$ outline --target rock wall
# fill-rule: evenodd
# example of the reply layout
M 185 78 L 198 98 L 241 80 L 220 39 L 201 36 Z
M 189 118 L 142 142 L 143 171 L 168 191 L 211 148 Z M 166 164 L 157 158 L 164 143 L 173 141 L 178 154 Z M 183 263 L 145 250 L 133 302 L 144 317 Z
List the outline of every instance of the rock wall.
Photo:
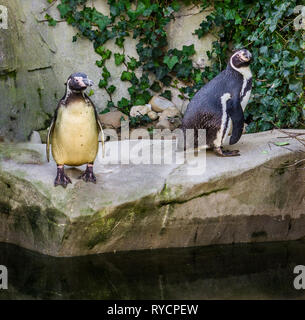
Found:
M 76 71 L 86 72 L 96 83 L 93 99 L 100 111 L 105 108 L 108 98 L 105 92 L 97 87 L 101 70 L 94 64 L 100 57 L 94 52 L 91 41 L 82 38 L 73 43 L 72 38 L 76 30 L 64 22 L 58 24 L 54 27 L 49 27 L 44 18 L 45 12 L 42 11 L 48 6 L 47 0 L 1 0 L 0 4 L 5 5 L 8 9 L 9 16 L 8 21 L 9 25 L 7 30 L 0 29 L 0 122 L 0 137 L 15 141 L 26 141 L 33 130 L 39 130 L 47 128 L 58 101 L 64 93 L 64 84 L 69 75 Z M 168 25 L 169 47 L 181 48 L 184 44 L 189 45 L 193 43 L 197 52 L 194 61 L 207 61 L 206 51 L 210 49 L 214 38 L 210 35 L 200 40 L 192 34 L 207 14 L 206 12 L 200 13 L 200 8 L 183 7 L 177 14 L 177 18 Z M 112 75 L 112 83 L 118 88 L 114 96 L 114 102 L 123 96 L 128 96 L 127 85 L 120 81 L 121 68 L 114 66 L 113 56 L 106 64 Z M 136 40 L 130 38 L 125 44 L 125 51 L 127 55 L 137 57 L 136 46 Z M 105 14 L 109 14 L 109 8 L 106 0 L 93 0 L 92 3 L 97 9 Z M 186 103 L 177 97 L 174 91 L 174 102 L 180 110 L 186 108 Z M 61 19 L 55 6 L 48 11 L 54 18 Z M 121 51 L 111 40 L 106 46 L 115 52 Z

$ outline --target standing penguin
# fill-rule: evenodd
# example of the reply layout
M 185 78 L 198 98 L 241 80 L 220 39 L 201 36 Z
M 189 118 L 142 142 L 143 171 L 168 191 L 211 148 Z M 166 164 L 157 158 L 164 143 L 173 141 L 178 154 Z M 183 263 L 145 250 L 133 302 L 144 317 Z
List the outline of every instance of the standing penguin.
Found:
M 234 144 L 238 142 L 242 134 L 244 126 L 244 116 L 243 112 L 248 102 L 250 96 L 252 85 L 252 74 L 249 67 L 252 57 L 251 53 L 245 48 L 234 53 L 231 57 L 226 69 L 218 75 L 198 91 L 190 102 L 184 115 L 181 127 L 185 135 L 186 129 L 194 129 L 195 139 L 195 148 L 198 136 L 198 129 L 206 129 L 206 139 L 207 147 L 213 148 L 214 152 L 219 156 L 238 156 L 240 155 L 238 150 L 227 151 L 222 149 L 222 144 L 229 132 L 233 124 L 233 130 L 230 139 L 230 145 Z
M 65 188 L 68 183 L 72 183 L 70 179 L 64 172 L 64 165 L 77 166 L 87 164 L 86 170 L 79 178 L 87 182 L 91 182 L 96 183 L 96 178 L 93 172 L 93 164 L 98 151 L 98 141 L 99 131 L 103 132 L 102 125 L 98 117 L 96 109 L 94 105 L 84 91 L 88 86 L 92 86 L 93 82 L 89 80 L 87 75 L 83 73 L 74 73 L 68 79 L 66 85 L 66 91 L 64 97 L 60 100 L 48 132 L 46 152 L 48 161 L 49 157 L 50 141 L 52 145 L 52 155 L 57 164 L 57 175 L 54 183 L 55 187 L 61 185 Z M 102 135 L 103 152 L 104 150 L 104 140 Z

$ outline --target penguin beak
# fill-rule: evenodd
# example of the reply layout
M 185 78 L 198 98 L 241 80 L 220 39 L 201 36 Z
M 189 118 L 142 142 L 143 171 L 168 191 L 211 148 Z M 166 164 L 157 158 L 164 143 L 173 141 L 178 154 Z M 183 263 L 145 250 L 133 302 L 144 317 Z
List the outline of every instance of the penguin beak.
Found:
M 246 54 L 246 56 L 249 62 L 252 58 L 252 54 L 248 51 Z
M 83 78 L 83 83 L 88 87 L 89 86 L 93 86 L 94 84 L 94 82 L 88 78 L 84 79 Z
M 251 60 L 252 56 L 252 54 L 248 51 L 245 52 L 245 51 L 241 53 L 240 57 L 242 61 L 249 62 Z

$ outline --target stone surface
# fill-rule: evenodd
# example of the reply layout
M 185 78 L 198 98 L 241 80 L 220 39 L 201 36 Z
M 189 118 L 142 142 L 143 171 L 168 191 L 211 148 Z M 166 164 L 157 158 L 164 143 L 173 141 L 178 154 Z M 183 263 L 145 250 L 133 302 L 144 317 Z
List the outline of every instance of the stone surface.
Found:
M 42 142 L 39 132 L 35 131 L 33 131 L 33 133 L 31 135 L 29 142 L 35 144 L 41 144 Z
M 109 97 L 105 90 L 99 89 L 97 85 L 100 79 L 101 70 L 96 66 L 95 61 L 100 60 L 100 56 L 95 53 L 91 42 L 84 38 L 79 38 L 76 42 L 72 42 L 73 36 L 77 33 L 76 29 L 64 22 L 58 24 L 54 27 L 49 27 L 45 19 L 46 12 L 42 11 L 50 4 L 45 0 L 22 1 L 18 0 L 2 0 L 1 4 L 8 6 L 9 18 L 9 30 L 0 29 L 0 89 L 1 103 L 0 136 L 9 141 L 27 141 L 32 131 L 44 130 L 48 127 L 58 102 L 65 92 L 64 84 L 71 73 L 78 71 L 84 71 L 95 83 L 93 99 L 99 112 L 106 108 Z M 194 42 L 197 53 L 194 61 L 201 57 L 205 57 L 205 52 L 211 48 L 211 44 L 214 38 L 209 36 L 199 39 L 191 33 L 198 27 L 205 14 L 199 13 L 200 9 L 196 7 L 189 11 L 190 7 L 184 7 L 180 13 L 181 17 L 177 16 L 175 21 L 170 22 L 168 26 L 169 38 L 169 48 L 180 47 L 184 44 L 188 45 Z M 121 81 L 120 76 L 126 66 L 115 66 L 113 54 L 111 59 L 106 61 L 106 66 L 112 75 L 109 81 L 109 85 L 115 85 L 117 89 L 112 96 L 115 103 L 123 97 L 129 97 L 128 89 L 130 85 Z M 125 41 L 125 56 L 138 58 L 136 48 L 137 40 L 130 38 Z M 109 16 L 109 6 L 106 0 L 93 0 L 88 2 L 88 6 L 92 4 L 101 12 Z M 113 51 L 122 53 L 123 51 L 115 45 L 115 39 L 107 42 L 106 47 Z M 56 19 L 61 20 L 55 5 L 47 12 Z M 185 103 L 173 93 L 179 110 L 184 110 Z
M 193 5 L 187 6 L 183 5 L 179 12 L 174 13 L 175 19 L 173 23 L 170 23 L 167 27 L 167 31 L 169 40 L 169 47 L 174 48 L 182 49 L 183 45 L 187 45 L 188 46 L 194 44 L 194 46 L 196 53 L 192 58 L 195 63 L 202 65 L 202 64 L 209 65 L 207 56 L 206 52 L 212 50 L 212 42 L 217 40 L 216 35 L 208 34 L 200 39 L 194 34 L 195 30 L 199 27 L 201 23 L 211 12 L 212 8 L 210 7 L 202 12 L 200 5 L 195 5 L 191 4 Z
M 169 120 L 165 119 L 162 119 L 164 120 L 160 120 L 156 125 L 156 128 L 159 129 L 170 129 L 170 124 Z
M 177 117 L 181 115 L 179 111 L 176 107 L 169 107 L 161 113 L 160 117 L 160 121 L 165 119 Z
M 104 114 L 100 114 L 99 117 L 101 121 L 105 128 L 114 129 L 120 128 L 121 126 L 122 119 L 124 119 L 124 121 L 127 121 L 128 120 L 128 116 L 120 111 L 111 111 L 113 112 L 108 112 Z
M 104 252 L 173 247 L 182 247 L 247 242 L 257 242 L 299 239 L 305 236 L 305 171 L 292 166 L 288 168 L 281 168 L 304 155 L 298 151 L 302 148 L 296 140 L 286 138 L 278 131 L 255 134 L 243 135 L 239 143 L 233 147 L 240 150 L 242 156 L 231 158 L 220 158 L 215 156 L 213 152 L 202 150 L 195 156 L 188 152 L 186 161 L 180 161 L 183 155 L 174 153 L 172 141 L 148 140 L 132 141 L 128 149 L 128 140 L 106 143 L 106 157 L 102 158 L 100 149 L 95 165 L 97 184 L 86 183 L 77 179 L 84 166 L 80 168 L 67 168 L 66 172 L 72 178 L 72 184 L 65 189 L 53 186 L 56 170 L 55 162 L 46 163 L 45 146 L 36 144 L 0 145 L 1 164 L 0 168 L 0 242 L 8 242 L 47 254 L 58 256 L 69 256 L 84 255 Z M 150 164 L 152 146 L 157 149 L 164 144 L 161 164 Z M 286 147 L 275 146 L 274 142 L 290 142 Z M 120 162 L 114 161 L 120 153 Z M 173 155 L 177 161 L 169 161 Z M 141 153 L 139 145 L 144 149 Z
M 165 98 L 160 96 L 154 96 L 152 98 L 149 103 L 150 103 L 153 111 L 158 112 L 162 112 L 168 108 L 171 107 L 175 107 L 175 106 L 172 102 Z
M 142 116 L 148 114 L 151 110 L 151 105 L 149 104 L 145 104 L 147 105 L 143 105 L 133 106 L 130 111 L 130 115 L 131 117 Z
M 155 111 L 152 111 L 148 112 L 148 115 L 151 120 L 153 120 L 153 121 L 158 119 L 159 117 L 159 116 Z
M 171 91 L 172 93 L 172 100 L 171 100 L 177 108 L 182 114 L 184 114 L 190 101 L 189 99 L 183 98 L 182 100 L 181 96 L 181 92 L 178 89 L 174 88 L 173 87 Z M 181 86 L 183 86 L 182 84 Z
M 44 130 L 42 130 L 38 131 L 41 139 L 42 143 L 46 143 L 47 139 L 48 131 L 50 130 L 46 129 Z

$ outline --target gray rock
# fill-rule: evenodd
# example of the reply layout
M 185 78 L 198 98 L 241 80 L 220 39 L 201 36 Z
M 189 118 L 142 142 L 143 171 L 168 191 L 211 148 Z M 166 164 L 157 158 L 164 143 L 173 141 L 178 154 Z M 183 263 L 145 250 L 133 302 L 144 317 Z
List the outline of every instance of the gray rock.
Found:
M 108 112 L 104 114 L 100 114 L 99 117 L 101 121 L 105 128 L 110 128 L 117 129 L 121 127 L 121 122 L 124 121 L 128 121 L 128 116 L 120 111 L 111 111 L 113 112 Z
M 29 142 L 33 144 L 41 144 L 42 142 L 41 137 L 39 133 L 40 132 L 35 131 L 34 130 L 32 134 L 31 134 Z
M 175 118 L 176 117 L 181 116 L 181 115 L 179 111 L 176 107 L 169 107 L 163 111 L 160 116 L 160 121 L 163 120 L 171 118 Z
M 162 119 L 164 120 L 160 120 L 156 125 L 156 128 L 159 129 L 170 129 L 170 124 L 169 120 L 165 119 Z
M 202 12 L 200 6 L 196 6 L 192 5 L 190 6 L 182 5 L 182 8 L 178 12 L 174 13 L 176 19 L 171 23 L 167 25 L 167 29 L 169 45 L 170 48 L 175 48 L 182 49 L 184 44 L 188 46 L 194 44 L 194 46 L 196 53 L 192 58 L 194 62 L 198 62 L 198 60 L 204 59 L 204 61 L 209 62 L 206 52 L 211 51 L 212 47 L 212 42 L 217 40 L 216 35 L 208 34 L 203 37 L 199 39 L 194 36 L 194 32 L 206 17 L 206 16 L 210 14 L 212 8 L 210 7 L 203 11 Z
M 149 111 L 151 112 L 147 112 L 149 113 L 147 114 L 152 121 L 153 119 L 153 121 L 158 119 L 159 118 L 158 114 L 154 111 Z
M 133 106 L 130 111 L 130 115 L 131 117 L 142 116 L 148 114 L 151 110 L 151 105 L 147 104 L 145 105 L 143 105 Z
M 155 96 L 150 100 L 149 104 L 150 104 L 153 111 L 158 112 L 162 112 L 168 108 L 171 107 L 175 107 L 175 106 L 172 102 L 165 98 L 160 96 Z
M 200 151 L 197 156 L 188 155 L 185 164 L 181 160 L 181 154 L 175 154 L 171 140 L 162 141 L 156 140 L 154 144 L 164 144 L 162 159 L 167 159 L 171 156 L 176 157 L 178 161 L 160 165 L 149 165 L 152 140 L 142 140 L 142 164 L 135 164 L 138 152 L 134 141 L 127 152 L 127 141 L 120 141 L 118 145 L 122 147 L 121 162 L 115 162 L 117 142 L 106 143 L 106 157 L 102 158 L 101 147 L 95 165 L 97 184 L 86 183 L 76 178 L 85 167 L 66 169 L 67 174 L 72 178 L 72 184 L 65 189 L 53 186 L 56 170 L 55 162 L 46 163 L 45 146 L 41 144 L 0 145 L 1 164 L 0 169 L 0 242 L 7 242 L 40 252 L 56 256 L 74 256 L 106 252 L 155 248 L 196 246 L 248 242 L 279 241 L 299 239 L 305 236 L 305 224 L 304 207 L 305 191 L 303 187 L 305 179 L 305 171 L 292 167 L 286 169 L 282 167 L 300 158 L 300 144 L 294 139 L 278 139 L 284 135 L 277 131 L 243 135 L 239 143 L 233 147 L 240 150 L 242 156 L 231 158 L 218 158 L 211 152 Z M 289 141 L 289 148 L 273 145 L 276 141 Z M 30 155 L 38 160 L 35 164 L 29 164 L 29 158 L 23 159 L 20 155 Z M 128 159 L 129 153 L 133 162 L 123 165 Z
M 48 127 L 47 129 L 38 131 L 41 139 L 42 143 L 46 143 L 47 141 L 47 137 L 49 129 Z

